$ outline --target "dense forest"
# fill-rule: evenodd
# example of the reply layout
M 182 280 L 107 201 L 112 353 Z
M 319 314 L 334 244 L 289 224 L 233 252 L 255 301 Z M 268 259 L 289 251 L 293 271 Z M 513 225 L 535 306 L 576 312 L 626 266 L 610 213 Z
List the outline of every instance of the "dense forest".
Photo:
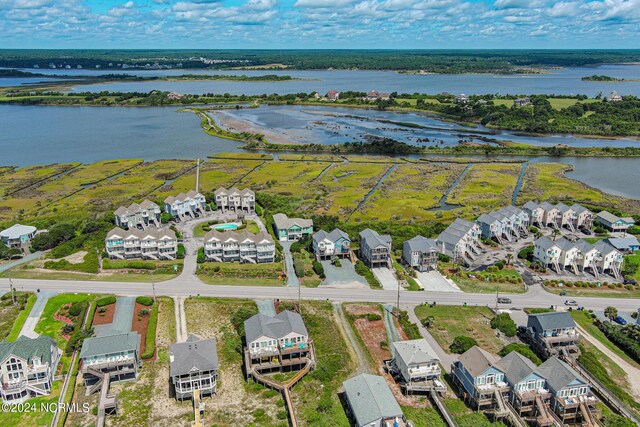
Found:
M 0 67 L 30 68 L 35 66 L 48 69 L 52 64 L 57 68 L 117 68 L 122 66 L 140 68 L 161 68 L 165 67 L 191 69 L 202 68 L 222 69 L 236 67 L 272 66 L 277 67 L 283 66 L 294 69 L 351 69 L 423 71 L 439 73 L 492 73 L 535 72 L 532 68 L 580 66 L 640 61 L 640 50 L 0 50 Z

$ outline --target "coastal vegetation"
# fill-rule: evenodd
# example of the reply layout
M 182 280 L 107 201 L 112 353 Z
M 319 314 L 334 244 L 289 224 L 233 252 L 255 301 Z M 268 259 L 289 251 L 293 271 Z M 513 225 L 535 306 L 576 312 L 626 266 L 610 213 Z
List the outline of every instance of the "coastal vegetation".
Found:
M 627 79 L 617 78 L 605 75 L 593 75 L 591 76 L 586 76 L 581 78 L 582 81 L 605 82 L 621 82 L 640 81 L 637 79 Z
M 122 68 L 155 69 L 171 68 L 188 69 L 268 68 L 311 69 L 330 69 L 402 70 L 452 74 L 467 73 L 517 73 L 536 72 L 549 67 L 567 67 L 640 61 L 640 53 L 632 50 L 358 50 L 349 49 L 331 50 L 169 50 L 162 49 L 142 50 L 25 50 L 0 50 L 0 68 L 30 68 L 36 66 L 40 68 L 67 68 L 116 69 L 120 63 Z

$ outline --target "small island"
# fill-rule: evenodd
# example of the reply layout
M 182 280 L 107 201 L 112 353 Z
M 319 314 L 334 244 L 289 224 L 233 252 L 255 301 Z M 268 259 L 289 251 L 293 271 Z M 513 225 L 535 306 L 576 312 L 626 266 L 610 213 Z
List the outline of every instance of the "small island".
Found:
M 605 75 L 594 75 L 590 76 L 586 76 L 581 78 L 582 81 L 601 82 L 636 82 L 640 81 L 640 79 L 623 79 Z

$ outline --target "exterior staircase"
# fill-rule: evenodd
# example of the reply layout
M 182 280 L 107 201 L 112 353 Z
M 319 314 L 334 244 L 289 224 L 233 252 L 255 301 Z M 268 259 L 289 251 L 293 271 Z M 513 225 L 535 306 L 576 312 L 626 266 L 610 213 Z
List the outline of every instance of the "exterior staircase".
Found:
M 616 264 L 612 264 L 611 266 L 611 270 L 615 278 L 619 280 L 621 277 L 621 275 L 618 267 Z
M 536 419 L 536 423 L 538 427 L 546 427 L 554 425 L 554 420 L 549 414 L 549 410 L 543 401 L 541 396 L 537 395 L 535 399 L 535 403 L 538 414 Z
M 596 262 L 592 258 L 590 265 L 592 272 L 596 278 L 598 278 L 600 273 L 599 272 Z
M 559 266 L 558 260 L 554 260 L 553 259 L 552 264 L 556 273 L 560 274 L 561 273 L 560 264 Z

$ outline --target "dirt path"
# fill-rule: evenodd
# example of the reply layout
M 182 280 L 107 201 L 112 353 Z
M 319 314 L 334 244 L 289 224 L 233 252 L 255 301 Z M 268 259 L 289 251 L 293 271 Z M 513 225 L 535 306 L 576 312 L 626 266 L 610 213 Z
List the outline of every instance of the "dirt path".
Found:
M 587 341 L 610 358 L 627 373 L 628 382 L 630 387 L 630 390 L 636 399 L 640 399 L 640 369 L 623 359 L 598 340 L 592 336 L 582 327 L 578 326 L 577 329 Z
M 182 342 L 186 341 L 187 337 L 187 328 L 185 312 L 184 307 L 184 297 L 174 297 L 174 306 L 176 326 L 176 342 Z
M 354 374 L 355 375 L 362 373 L 367 373 L 376 374 L 375 370 L 370 365 L 369 359 L 356 339 L 349 323 L 342 308 L 341 304 L 337 303 L 333 303 L 334 317 L 336 318 L 338 326 L 349 343 L 350 345 L 349 350 L 352 355 L 357 361 L 358 365 Z

